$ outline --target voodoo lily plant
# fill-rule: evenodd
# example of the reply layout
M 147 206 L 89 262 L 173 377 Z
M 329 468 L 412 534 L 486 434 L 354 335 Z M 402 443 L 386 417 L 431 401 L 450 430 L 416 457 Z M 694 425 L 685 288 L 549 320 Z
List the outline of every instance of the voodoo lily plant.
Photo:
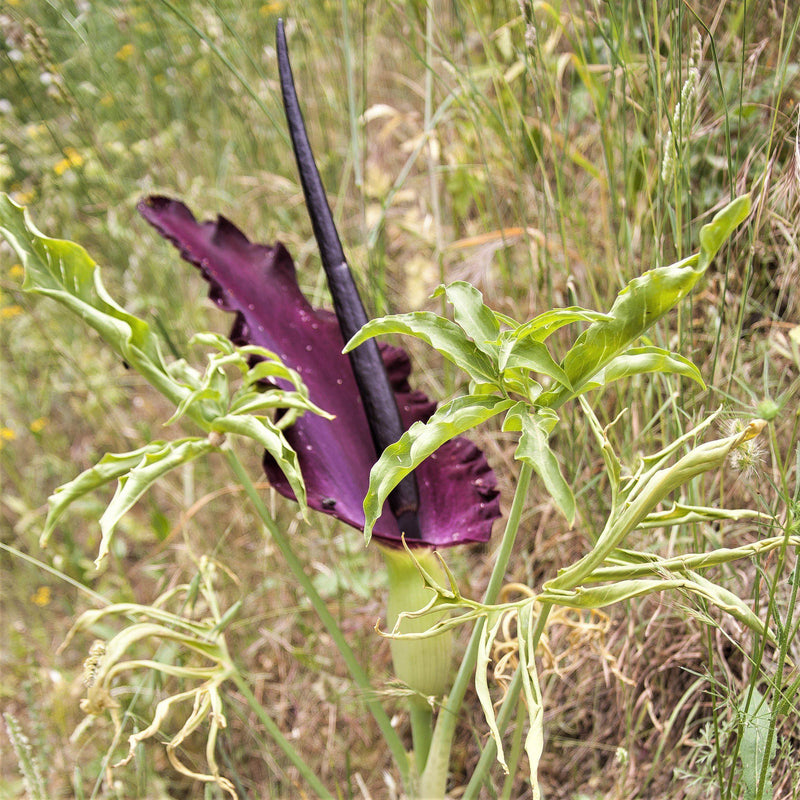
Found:
M 749 215 L 750 197 L 737 198 L 701 229 L 699 253 L 634 278 L 605 313 L 574 307 L 551 310 L 522 323 L 490 310 L 474 287 L 459 281 L 437 289 L 452 306 L 452 319 L 421 311 L 368 321 L 338 237 L 306 134 L 292 78 L 283 26 L 278 26 L 277 49 L 283 100 L 306 201 L 336 313 L 312 308 L 300 291 L 292 260 L 283 246 L 254 244 L 227 219 L 199 223 L 183 203 L 160 196 L 143 199 L 138 210 L 202 272 L 217 306 L 235 314 L 231 339 L 207 333 L 193 339 L 210 351 L 204 372 L 180 360 L 167 363 L 148 324 L 120 307 L 105 291 L 94 262 L 80 246 L 41 235 L 21 208 L 0 194 L 0 229 L 23 261 L 26 290 L 53 298 L 79 315 L 176 407 L 172 419 L 188 418 L 201 434 L 170 441 L 153 441 L 129 453 L 111 454 L 54 493 L 41 539 L 45 545 L 71 502 L 112 481 L 117 489 L 102 518 L 98 564 L 107 555 L 117 522 L 152 485 L 172 469 L 210 452 L 221 452 L 337 648 L 393 758 L 407 797 L 444 798 L 454 732 L 468 685 L 474 682 L 491 736 L 462 797 L 476 798 L 493 761 L 510 770 L 502 745 L 503 734 L 522 692 L 530 726 L 525 741 L 533 796 L 538 798 L 537 765 L 543 745 L 543 708 L 536 675 L 536 650 L 554 608 L 591 609 L 670 588 L 714 604 L 769 640 L 773 634 L 743 601 L 703 577 L 707 567 L 780 547 L 798 546 L 797 536 L 773 537 L 748 546 L 666 559 L 625 549 L 624 540 L 634 529 L 755 516 L 751 511 L 688 506 L 673 497 L 689 480 L 720 467 L 732 449 L 746 447 L 766 423 L 755 419 L 723 439 L 700 442 L 712 418 L 626 472 L 584 394 L 621 378 L 649 373 L 674 374 L 702 383 L 700 372 L 687 358 L 640 341 L 647 330 L 689 294 L 729 235 Z M 316 796 L 334 797 L 257 700 L 227 649 L 224 630 L 239 608 L 220 609 L 215 600 L 212 563 L 201 561 L 196 582 L 170 590 L 150 605 L 118 604 L 82 615 L 69 637 L 103 622 L 107 640 L 95 644 L 87 664 L 87 695 L 81 707 L 90 715 L 109 713 L 122 726 L 112 687 L 121 674 L 150 669 L 191 686 L 159 703 L 150 724 L 130 737 L 129 760 L 140 743 L 156 735 L 178 703 L 193 701 L 193 711 L 166 748 L 175 770 L 237 794 L 216 763 L 215 742 L 226 725 L 221 684 L 233 681 L 264 729 Z M 296 555 L 289 538 L 274 521 L 230 444 L 232 437 L 251 439 L 264 449 L 264 468 L 273 489 L 301 505 L 334 517 L 374 538 L 386 561 L 389 586 L 387 620 L 396 677 L 408 688 L 412 752 L 396 732 L 365 671 Z M 531 480 L 536 475 L 569 525 L 575 517 L 575 495 L 549 442 L 562 405 L 576 402 L 602 453 L 611 494 L 611 508 L 603 533 L 584 556 L 518 602 L 498 602 Z M 516 489 L 483 600 L 464 597 L 441 552 L 452 545 L 487 542 L 500 512 L 496 480 L 482 453 L 461 434 L 501 414 L 504 430 L 518 435 Z M 409 386 L 410 363 L 404 350 L 374 341 L 382 333 L 418 336 L 468 374 L 469 392 L 439 406 Z M 497 712 L 486 674 L 499 629 L 511 617 L 516 629 L 515 672 Z M 177 664 L 127 657 L 128 650 L 152 640 L 174 642 L 192 656 Z M 207 725 L 206 772 L 189 769 L 175 751 L 202 725 Z M 570 324 L 585 326 L 561 359 L 553 355 L 548 338 Z M 453 678 L 453 630 L 469 622 L 474 630 Z M 209 612 L 201 623 L 183 615 L 200 591 Z M 127 627 L 108 638 L 108 621 L 124 618 Z M 234 388 L 229 375 L 238 371 L 242 381 Z
M 437 406 L 407 383 L 411 364 L 403 350 L 369 341 L 343 355 L 343 345 L 367 323 L 367 317 L 342 248 L 309 143 L 294 86 L 283 27 L 278 28 L 277 47 L 283 100 L 301 180 L 336 314 L 312 308 L 299 289 L 293 262 L 282 245 L 266 246 L 252 243 L 226 219 L 199 224 L 183 203 L 162 197 L 150 197 L 138 205 L 143 216 L 180 249 L 182 257 L 199 267 L 211 286 L 211 298 L 223 309 L 237 313 L 230 339 L 237 345 L 259 345 L 277 354 L 281 362 L 301 376 L 311 401 L 334 416 L 304 415 L 285 431 L 286 440 L 296 451 L 309 506 L 363 530 L 366 522 L 363 503 L 376 457 L 413 423 L 427 421 Z M 433 570 L 437 568 L 429 549 L 489 540 L 493 521 L 500 515 L 496 480 L 483 455 L 468 439 L 453 438 L 397 483 L 372 528 L 375 537 L 384 547 L 390 585 L 389 620 L 393 626 L 400 611 L 416 610 L 428 599 L 414 563 L 402 550 L 402 540 Z M 396 675 L 422 697 L 444 694 L 451 667 L 450 638 L 449 633 L 427 642 L 392 642 Z M 294 491 L 274 457 L 267 451 L 263 465 L 273 488 L 293 499 Z M 429 706 L 424 702 L 418 712 L 429 716 Z

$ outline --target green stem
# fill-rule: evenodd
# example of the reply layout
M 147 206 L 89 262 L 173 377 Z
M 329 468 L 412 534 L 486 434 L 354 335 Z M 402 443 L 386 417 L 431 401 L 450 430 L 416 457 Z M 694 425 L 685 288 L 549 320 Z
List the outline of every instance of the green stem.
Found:
M 423 771 L 426 765 L 431 745 L 433 728 L 433 717 L 431 705 L 423 698 L 418 696 L 409 697 L 409 714 L 411 727 L 415 768 L 418 775 Z
M 369 678 L 349 645 L 330 611 L 305 572 L 302 564 L 294 552 L 288 539 L 275 523 L 243 466 L 231 448 L 226 445 L 223 450 L 230 467 L 249 498 L 262 522 L 267 529 L 273 541 L 279 548 L 292 574 L 304 592 L 343 658 L 353 680 L 362 691 L 364 701 L 380 730 L 397 766 L 404 786 L 409 786 L 410 768 L 407 753 L 387 714 L 375 697 Z
M 436 722 L 428 761 L 420 779 L 419 798 L 444 798 L 453 737 L 461 706 L 468 686 L 473 676 L 485 620 L 480 620 L 475 627 L 449 696 L 445 700 Z M 532 467 L 523 461 L 520 471 L 514 498 L 496 560 L 483 600 L 487 604 L 494 603 L 498 596 L 513 549 L 533 472 Z
M 294 765 L 317 796 L 326 800 L 334 800 L 333 795 L 326 789 L 317 776 L 301 756 L 283 735 L 278 727 L 253 694 L 248 684 L 238 671 L 234 670 L 231 677 L 239 692 L 243 695 L 249 706 L 266 730 L 268 734 Z

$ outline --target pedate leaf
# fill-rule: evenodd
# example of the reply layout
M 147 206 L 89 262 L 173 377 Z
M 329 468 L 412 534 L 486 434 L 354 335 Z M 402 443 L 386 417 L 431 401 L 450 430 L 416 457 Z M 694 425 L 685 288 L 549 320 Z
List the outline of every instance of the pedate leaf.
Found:
M 331 416 L 308 400 L 308 392 L 297 372 L 283 365 L 273 351 L 254 345 L 238 348 L 227 338 L 213 333 L 196 334 L 192 342 L 214 349 L 202 374 L 181 359 L 167 365 L 162 357 L 158 340 L 146 322 L 127 312 L 109 296 L 102 283 L 98 266 L 83 248 L 72 242 L 46 237 L 34 227 L 26 211 L 4 194 L 0 194 L 0 229 L 21 258 L 25 271 L 23 289 L 55 299 L 93 327 L 130 367 L 135 369 L 177 407 L 168 424 L 186 415 L 207 432 L 242 434 L 262 444 L 282 469 L 305 514 L 306 496 L 295 453 L 280 431 L 308 410 L 331 420 Z M 44 547 L 67 507 L 78 498 L 114 479 L 118 481 L 118 489 L 100 520 L 102 536 L 97 565 L 106 557 L 116 523 L 153 483 L 172 469 L 217 447 L 209 438 L 195 437 L 169 442 L 157 441 L 130 453 L 106 455 L 97 465 L 58 489 L 50 499 L 51 506 L 41 538 Z M 232 395 L 225 367 L 234 366 L 243 374 L 243 385 Z M 277 424 L 251 414 L 271 409 L 288 409 Z M 272 380 L 287 380 L 297 391 L 274 387 Z
M 310 411 L 326 419 L 330 419 L 334 417 L 315 405 L 302 394 L 298 392 L 285 391 L 280 389 L 272 389 L 268 392 L 257 391 L 237 392 L 232 399 L 229 409 L 231 413 L 243 415 L 266 409 L 290 409 L 301 412 Z M 282 416 L 275 426 L 284 430 L 286 426 L 286 420 Z M 293 420 L 298 417 L 295 413 Z
M 23 290 L 38 293 L 54 299 L 75 313 L 99 333 L 104 340 L 114 348 L 124 361 L 142 374 L 163 393 L 177 404 L 182 400 L 187 390 L 171 377 L 164 363 L 157 340 L 146 322 L 127 312 L 109 296 L 102 283 L 97 265 L 83 248 L 73 242 L 49 238 L 36 229 L 25 210 L 13 202 L 6 194 L 0 193 L 0 229 L 21 259 L 25 272 Z
M 455 323 L 460 326 L 477 347 L 494 361 L 497 354 L 497 347 L 494 343 L 498 338 L 500 330 L 498 319 L 494 312 L 483 303 L 483 297 L 480 291 L 467 282 L 461 281 L 456 281 L 447 285 L 440 285 L 433 293 L 432 297 L 436 298 L 444 294 L 449 302 L 453 307 Z
M 694 506 L 676 502 L 668 509 L 650 513 L 639 525 L 640 529 L 660 527 L 725 520 L 734 520 L 768 518 L 760 512 L 750 509 L 724 509 Z
M 491 735 L 496 745 L 497 759 L 506 775 L 510 773 L 505 759 L 501 736 L 498 727 L 492 699 L 489 691 L 487 674 L 491 660 L 492 646 L 503 620 L 503 613 L 494 612 L 488 614 L 481 634 L 475 670 L 475 687 L 483 713 Z
M 248 385 L 262 381 L 273 381 L 276 379 L 282 379 L 288 381 L 297 387 L 297 390 L 305 396 L 308 394 L 298 373 L 294 370 L 287 367 L 278 361 L 265 361 L 256 362 L 248 371 L 245 375 L 245 384 Z
M 144 452 L 138 463 L 119 477 L 117 491 L 99 520 L 102 536 L 95 565 L 99 567 L 108 553 L 114 530 L 120 519 L 155 482 L 175 468 L 216 448 L 208 438 L 190 437 L 184 439 L 162 443 L 158 449 Z
M 369 490 L 364 501 L 364 509 L 366 520 L 364 532 L 368 543 L 374 525 L 382 511 L 383 505 L 394 486 L 446 442 L 510 408 L 515 401 L 495 396 L 467 396 L 454 399 L 437 409 L 427 422 L 415 422 L 398 441 L 385 450 L 370 472 Z
M 505 340 L 501 349 L 498 362 L 499 370 L 505 372 L 506 370 L 519 369 L 528 370 L 549 376 L 567 388 L 571 388 L 569 377 L 561 367 L 552 357 L 546 345 L 531 338 Z
M 476 382 L 497 384 L 498 380 L 497 370 L 491 359 L 468 337 L 463 328 L 447 319 L 430 312 L 411 312 L 411 313 L 388 316 L 369 321 L 360 330 L 346 345 L 343 352 L 349 352 L 365 341 L 376 336 L 388 334 L 408 334 L 424 341 L 465 372 Z
M 522 431 L 514 457 L 529 464 L 539 476 L 559 509 L 571 526 L 574 522 L 575 512 L 575 500 L 572 490 L 562 474 L 557 460 L 548 443 L 548 437 L 557 421 L 556 414 L 549 409 L 534 411 L 524 403 L 518 402 L 509 410 L 503 424 L 503 431 Z
M 290 445 L 279 428 L 267 418 L 247 415 L 230 414 L 214 420 L 214 429 L 219 432 L 243 435 L 259 442 L 272 457 L 287 480 L 297 500 L 304 518 L 307 510 L 306 490 L 301 473 L 297 453 Z
M 618 508 L 620 489 L 620 480 L 622 465 L 607 436 L 607 431 L 625 414 L 624 410 L 608 426 L 603 427 L 598 420 L 593 408 L 584 396 L 579 396 L 579 402 L 591 429 L 600 447 L 611 489 L 611 505 L 610 514 L 615 514 Z
M 154 637 L 162 641 L 175 641 L 188 648 L 216 661 L 224 661 L 225 653 L 219 645 L 209 641 L 203 641 L 204 637 L 175 630 L 169 627 L 151 622 L 138 622 L 127 626 L 107 642 L 106 649 L 103 660 L 104 667 L 103 671 L 104 676 L 113 677 L 114 673 L 120 671 L 119 666 L 123 669 L 127 668 L 125 662 L 121 665 L 117 664 L 131 646 L 137 642 L 147 638 Z
M 627 535 L 652 513 L 658 504 L 662 502 L 674 491 L 695 477 L 721 466 L 731 450 L 758 436 L 766 424 L 763 420 L 752 420 L 744 430 L 723 438 L 697 445 L 670 466 L 660 466 L 674 448 L 671 444 L 657 456 L 655 462 L 648 471 L 637 475 L 626 491 L 624 504 L 620 503 L 613 509 L 603 530 L 593 548 L 579 560 L 559 571 L 558 575 L 544 584 L 544 589 L 569 589 L 584 582 L 622 542 Z M 698 435 L 709 423 L 705 420 L 680 439 L 686 439 L 690 435 Z
M 800 536 L 777 536 L 763 539 L 734 548 L 718 548 L 708 552 L 682 554 L 668 558 L 659 557 L 653 554 L 618 548 L 607 559 L 608 566 L 596 568 L 586 579 L 587 582 L 607 581 L 643 577 L 662 577 L 668 574 L 682 576 L 691 571 L 701 570 L 738 560 L 754 557 L 785 546 L 792 547 L 800 547 Z
M 567 607 L 588 609 L 599 608 L 653 593 L 671 590 L 682 590 L 700 597 L 712 603 L 760 635 L 765 634 L 765 626 L 756 614 L 739 597 L 694 573 L 690 573 L 690 577 L 618 580 L 611 584 L 600 586 L 580 586 L 568 591 L 562 591 L 546 584 L 538 599 L 543 602 L 549 602 Z
M 633 279 L 619 294 L 608 315 L 610 319 L 594 322 L 578 338 L 563 360 L 562 365 L 572 384 L 573 391 L 563 387 L 543 394 L 539 399 L 540 404 L 555 408 L 561 405 L 571 397 L 586 390 L 590 379 L 626 350 L 649 328 L 689 294 L 709 265 L 721 245 L 750 212 L 750 196 L 745 194 L 724 208 L 700 232 L 701 252 L 673 265 L 653 269 Z
M 69 646 L 76 635 L 82 632 L 91 630 L 100 624 L 104 624 L 108 616 L 123 615 L 138 620 L 148 619 L 176 627 L 193 637 L 205 637 L 208 633 L 208 624 L 177 615 L 157 605 L 146 606 L 141 604 L 131 603 L 116 603 L 97 609 L 90 609 L 84 612 L 77 618 L 68 632 L 62 644 L 58 648 L 57 653 L 64 652 Z M 163 594 L 159 599 L 163 599 Z
M 212 419 L 224 412 L 229 402 L 227 376 L 218 368 L 212 367 L 205 372 L 196 387 L 187 393 L 177 405 L 175 411 L 164 425 L 171 425 L 180 419 L 189 412 L 197 409 L 202 406 L 206 409 L 208 417 Z
M 525 741 L 525 749 L 528 757 L 531 780 L 532 800 L 540 800 L 541 795 L 538 778 L 538 766 L 543 750 L 544 742 L 543 719 L 543 702 L 538 679 L 535 657 L 535 645 L 533 639 L 533 604 L 526 604 L 518 610 L 519 668 L 522 679 L 522 686 L 529 719 L 529 728 Z
M 612 319 L 610 315 L 574 306 L 554 309 L 546 311 L 527 322 L 504 334 L 502 338 L 517 339 L 529 338 L 542 343 L 553 333 L 566 325 L 578 322 L 591 322 L 608 321 Z
M 705 384 L 698 368 L 688 359 L 658 347 L 630 347 L 623 354 L 618 356 L 585 382 L 583 391 L 607 385 L 622 378 L 643 374 L 657 372 L 664 374 L 675 374 L 692 379 L 705 388 Z
M 140 463 L 147 454 L 159 452 L 167 443 L 163 441 L 154 441 L 138 449 L 122 454 L 105 454 L 97 464 L 67 483 L 57 488 L 48 500 L 50 506 L 43 531 L 40 537 L 40 547 L 46 547 L 57 523 L 70 505 L 85 495 L 106 484 L 123 476 Z
M 735 199 L 715 215 L 711 222 L 702 227 L 699 234 L 701 248 L 698 258 L 697 270 L 702 273 L 706 271 L 717 252 L 735 229 L 746 219 L 750 212 L 751 206 L 751 196 L 747 194 Z

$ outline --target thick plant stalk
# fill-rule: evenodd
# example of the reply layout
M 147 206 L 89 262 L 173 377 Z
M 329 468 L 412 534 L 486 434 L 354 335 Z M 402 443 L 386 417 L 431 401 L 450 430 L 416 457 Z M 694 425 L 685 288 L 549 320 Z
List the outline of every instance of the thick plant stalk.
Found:
M 425 766 L 431 741 L 432 709 L 428 698 L 440 698 L 447 690 L 452 672 L 452 632 L 446 631 L 436 636 L 419 639 L 391 639 L 390 643 L 395 676 L 416 693 L 408 699 L 416 770 L 421 773 Z M 389 630 L 394 630 L 401 612 L 422 610 L 432 598 L 431 590 L 427 588 L 419 571 L 420 566 L 439 582 L 446 582 L 446 576 L 433 550 L 418 548 L 411 552 L 394 548 L 380 547 L 387 569 L 389 592 L 387 608 L 387 622 Z M 443 618 L 443 612 L 433 612 L 422 617 L 400 620 L 399 633 L 423 633 Z
M 418 694 L 424 697 L 440 697 L 447 691 L 452 670 L 452 638 L 448 631 L 440 635 L 421 639 L 392 639 L 390 643 L 396 676 Z M 387 609 L 387 619 L 389 630 L 394 628 L 401 613 L 417 611 L 425 607 L 431 601 L 432 591 L 426 587 L 418 568 L 417 563 L 437 580 L 445 583 L 447 579 L 432 549 L 417 548 L 412 553 L 394 548 L 380 547 L 387 568 L 389 595 Z M 424 633 L 443 617 L 443 612 L 433 612 L 422 617 L 402 620 L 399 627 L 399 633 Z

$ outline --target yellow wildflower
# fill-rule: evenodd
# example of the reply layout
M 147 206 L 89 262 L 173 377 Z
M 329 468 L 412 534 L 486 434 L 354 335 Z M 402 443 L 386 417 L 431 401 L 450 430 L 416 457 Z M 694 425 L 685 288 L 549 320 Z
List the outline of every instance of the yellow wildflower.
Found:
M 53 168 L 57 175 L 61 175 L 69 169 L 73 167 L 79 167 L 84 163 L 84 159 L 76 149 L 71 147 L 67 147 L 63 151 L 65 158 L 58 162 Z
M 30 598 L 31 602 L 40 607 L 44 607 L 50 604 L 52 595 L 50 587 L 46 586 L 40 586 Z
M 119 49 L 115 55 L 115 58 L 121 61 L 125 61 L 129 59 L 135 52 L 135 46 L 131 43 L 127 43 Z
M 47 424 L 48 420 L 44 417 L 39 417 L 30 423 L 29 429 L 30 427 L 31 432 L 36 433 L 40 432 Z

